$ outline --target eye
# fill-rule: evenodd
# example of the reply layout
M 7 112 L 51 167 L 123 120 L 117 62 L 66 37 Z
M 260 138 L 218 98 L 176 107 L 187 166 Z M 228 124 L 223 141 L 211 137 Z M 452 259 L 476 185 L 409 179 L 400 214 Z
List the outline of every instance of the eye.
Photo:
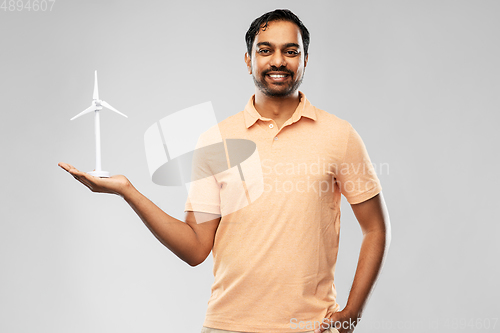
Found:
M 257 51 L 259 52 L 257 53 L 263 54 L 267 54 L 271 52 L 267 49 L 261 49 Z
M 286 52 L 288 55 L 298 55 L 299 53 L 298 51 L 294 50 L 290 50 Z

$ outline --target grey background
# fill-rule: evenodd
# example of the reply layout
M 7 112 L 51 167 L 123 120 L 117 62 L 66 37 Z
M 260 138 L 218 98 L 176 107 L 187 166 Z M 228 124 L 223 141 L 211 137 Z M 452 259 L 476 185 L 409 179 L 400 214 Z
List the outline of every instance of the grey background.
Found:
M 245 49 L 244 35 L 251 21 L 266 11 L 286 7 L 298 14 L 311 32 L 310 57 L 302 89 L 314 105 L 351 122 L 363 138 L 375 166 L 387 162 L 390 171 L 379 174 L 391 218 L 393 238 L 388 260 L 357 332 L 466 332 L 499 331 L 500 323 L 493 329 L 479 329 L 499 316 L 498 217 L 493 213 L 499 198 L 498 160 L 500 89 L 500 2 L 487 0 L 339 1 L 56 1 L 51 12 L 0 11 L 0 87 L 2 164 L 0 227 L 0 332 L 200 332 L 213 279 L 211 257 L 196 269 L 188 266 L 161 245 L 120 197 L 91 193 L 56 165 L 61 160 L 88 172 L 94 168 L 93 116 L 86 116 L 70 122 L 70 118 L 91 104 L 94 70 L 98 70 L 100 97 L 129 116 L 129 120 L 110 112 L 101 113 L 103 168 L 114 174 L 125 174 L 139 190 L 175 218 L 184 218 L 185 187 L 160 187 L 150 182 L 142 138 L 147 127 L 169 114 L 198 103 L 212 101 L 219 121 L 242 110 L 255 88 L 243 61 Z M 339 303 L 344 307 L 355 269 L 362 235 L 348 203 L 343 199 L 341 243 L 336 276 Z

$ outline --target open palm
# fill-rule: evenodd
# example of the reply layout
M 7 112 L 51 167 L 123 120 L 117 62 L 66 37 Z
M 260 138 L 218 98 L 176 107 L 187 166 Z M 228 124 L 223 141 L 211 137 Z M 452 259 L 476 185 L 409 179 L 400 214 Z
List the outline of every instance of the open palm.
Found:
M 131 185 L 129 180 L 125 176 L 121 175 L 115 175 L 108 178 L 104 178 L 96 177 L 84 172 L 80 171 L 73 166 L 66 163 L 61 162 L 57 164 L 69 173 L 77 180 L 87 187 L 93 192 L 104 193 L 116 194 L 122 196 L 125 189 Z

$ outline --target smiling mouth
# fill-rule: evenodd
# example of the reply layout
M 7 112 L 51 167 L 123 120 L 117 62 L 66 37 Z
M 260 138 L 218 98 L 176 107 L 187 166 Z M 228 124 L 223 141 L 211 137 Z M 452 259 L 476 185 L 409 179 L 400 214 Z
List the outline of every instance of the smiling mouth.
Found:
M 269 78 L 272 82 L 283 82 L 287 80 L 290 75 L 288 74 L 283 73 L 277 74 L 271 73 L 273 74 L 266 74 L 265 76 Z

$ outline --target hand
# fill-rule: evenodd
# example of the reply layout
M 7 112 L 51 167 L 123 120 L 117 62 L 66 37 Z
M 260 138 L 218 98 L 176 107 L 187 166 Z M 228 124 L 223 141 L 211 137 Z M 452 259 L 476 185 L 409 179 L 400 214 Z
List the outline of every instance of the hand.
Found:
M 108 178 L 104 178 L 96 177 L 84 172 L 78 170 L 70 164 L 60 162 L 58 165 L 69 173 L 77 180 L 87 187 L 93 192 L 104 193 L 116 194 L 124 197 L 124 192 L 132 186 L 129 180 L 125 176 L 121 175 L 115 175 Z
M 328 333 L 328 328 L 332 327 L 336 329 L 341 333 L 350 333 L 354 331 L 355 326 L 360 319 L 357 316 L 350 313 L 345 309 L 338 312 L 331 313 L 333 312 L 327 312 L 323 321 L 319 328 L 317 328 L 313 333 L 321 333 L 327 331 Z

